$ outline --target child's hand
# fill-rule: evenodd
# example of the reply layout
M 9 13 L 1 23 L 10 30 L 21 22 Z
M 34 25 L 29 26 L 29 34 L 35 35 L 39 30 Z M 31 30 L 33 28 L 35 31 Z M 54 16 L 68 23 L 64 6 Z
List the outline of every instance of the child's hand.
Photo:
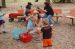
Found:
M 48 11 L 44 10 L 42 11 L 46 12 Z
M 57 30 L 53 29 L 51 30 L 54 32 Z

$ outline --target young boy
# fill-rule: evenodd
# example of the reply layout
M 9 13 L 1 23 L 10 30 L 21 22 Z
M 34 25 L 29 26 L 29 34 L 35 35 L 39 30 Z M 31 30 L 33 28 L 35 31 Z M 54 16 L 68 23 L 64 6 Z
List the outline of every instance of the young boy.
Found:
M 41 30 L 43 34 L 43 45 L 44 49 L 49 48 L 50 49 L 50 48 L 52 45 L 52 38 L 51 40 L 52 34 L 52 30 L 51 26 L 48 26 L 48 21 L 45 20 L 43 23 L 43 28 L 42 26 Z
M 3 11 L 2 13 L 2 7 L 0 5 L 0 35 L 1 33 L 1 32 L 6 33 L 4 30 L 4 25 L 5 21 L 3 19 L 4 14 L 5 15 Z

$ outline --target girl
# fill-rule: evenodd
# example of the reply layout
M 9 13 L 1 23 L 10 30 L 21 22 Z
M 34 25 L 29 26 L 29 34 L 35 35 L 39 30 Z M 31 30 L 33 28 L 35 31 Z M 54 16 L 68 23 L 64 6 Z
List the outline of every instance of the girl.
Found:
M 26 10 L 25 13 L 27 17 L 28 15 L 28 14 L 31 9 L 32 4 L 33 3 L 29 2 L 28 3 L 26 6 Z
M 1 32 L 6 33 L 4 30 L 5 26 L 4 25 L 5 21 L 3 19 L 4 14 L 5 15 L 2 11 L 2 7 L 0 5 L 0 35 L 1 33 Z
M 29 32 L 35 28 L 34 21 L 35 21 L 34 18 L 33 13 L 29 13 L 28 16 L 29 16 L 28 19 L 27 30 Z

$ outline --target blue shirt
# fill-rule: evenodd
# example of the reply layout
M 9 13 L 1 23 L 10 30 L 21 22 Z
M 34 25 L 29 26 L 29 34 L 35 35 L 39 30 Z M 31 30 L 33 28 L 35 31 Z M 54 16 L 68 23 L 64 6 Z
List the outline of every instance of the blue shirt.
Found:
M 34 26 L 32 20 L 29 19 L 28 22 L 27 26 L 27 30 L 31 29 L 32 31 L 34 28 Z
M 0 11 L 0 20 L 3 20 L 4 12 Z

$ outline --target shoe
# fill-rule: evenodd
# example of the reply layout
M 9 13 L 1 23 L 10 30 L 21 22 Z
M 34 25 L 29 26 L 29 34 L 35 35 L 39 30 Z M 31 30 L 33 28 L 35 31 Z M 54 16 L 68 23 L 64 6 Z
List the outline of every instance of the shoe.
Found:
M 5 31 L 3 31 L 3 33 L 8 33 Z

